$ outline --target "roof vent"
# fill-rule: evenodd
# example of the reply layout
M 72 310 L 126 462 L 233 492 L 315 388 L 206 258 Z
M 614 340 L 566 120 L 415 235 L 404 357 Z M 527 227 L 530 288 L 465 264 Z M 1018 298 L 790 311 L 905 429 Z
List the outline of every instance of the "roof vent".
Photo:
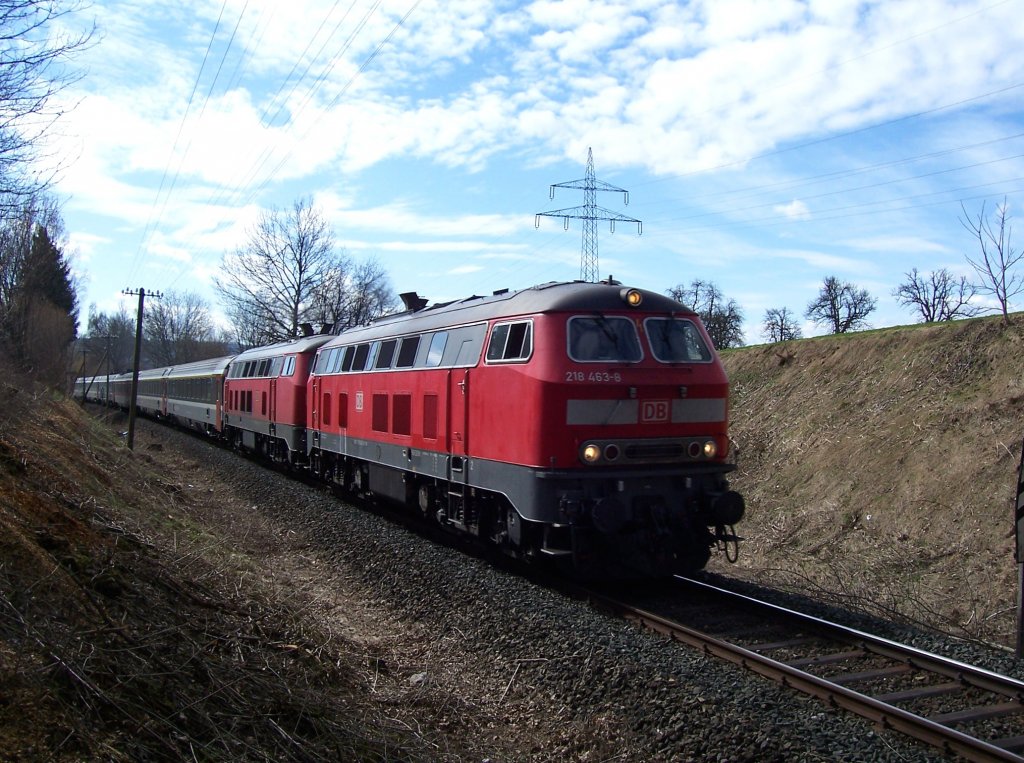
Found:
M 415 291 L 410 292 L 406 292 L 399 295 L 406 309 L 412 313 L 425 307 L 428 301 L 425 297 L 420 297 Z

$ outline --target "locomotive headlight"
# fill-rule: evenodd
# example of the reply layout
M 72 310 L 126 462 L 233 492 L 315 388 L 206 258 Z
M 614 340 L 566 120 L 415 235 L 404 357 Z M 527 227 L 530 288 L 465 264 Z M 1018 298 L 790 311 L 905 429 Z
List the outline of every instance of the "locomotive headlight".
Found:
M 601 447 L 592 443 L 585 446 L 582 451 L 582 458 L 587 463 L 594 463 L 601 459 Z
M 643 300 L 643 295 L 639 290 L 630 288 L 620 290 L 620 295 L 624 302 L 631 307 L 639 307 Z
M 704 456 L 707 458 L 714 458 L 717 453 L 717 446 L 714 440 L 709 440 L 704 442 L 702 451 Z

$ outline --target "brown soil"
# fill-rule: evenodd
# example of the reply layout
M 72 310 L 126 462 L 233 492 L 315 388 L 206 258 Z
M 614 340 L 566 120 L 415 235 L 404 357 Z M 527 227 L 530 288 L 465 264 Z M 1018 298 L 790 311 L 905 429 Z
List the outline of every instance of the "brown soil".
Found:
M 744 537 L 740 569 L 762 582 L 820 592 L 889 616 L 904 617 L 956 634 L 1002 644 L 1012 643 L 1016 627 L 1016 582 L 1014 518 L 1017 474 L 1024 420 L 1024 317 L 1008 328 L 995 319 L 978 319 L 939 325 L 907 327 L 748 348 L 723 354 L 732 387 L 732 437 L 738 446 L 740 468 L 733 485 L 746 495 L 748 511 L 740 529 Z
M 125 427 L 124 416 L 101 412 L 99 421 L 66 400 L 2 387 L 5 417 L 0 424 L 0 759 L 5 761 L 158 760 L 455 760 L 513 759 L 536 744 L 543 729 L 498 706 L 502 687 L 475 679 L 472 658 L 395 618 L 336 566 L 323 564 L 301 534 L 277 525 L 241 490 L 203 463 L 204 442 L 181 450 L 163 446 L 161 427 L 140 421 L 133 453 L 114 432 Z M 558 749 L 558 740 L 546 739 L 547 749 Z

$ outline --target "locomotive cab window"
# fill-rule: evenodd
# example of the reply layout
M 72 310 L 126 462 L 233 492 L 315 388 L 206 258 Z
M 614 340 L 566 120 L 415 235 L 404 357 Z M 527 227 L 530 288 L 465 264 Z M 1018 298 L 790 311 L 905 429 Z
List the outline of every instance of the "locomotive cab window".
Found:
M 623 317 L 596 315 L 594 316 L 576 316 L 569 319 L 567 336 L 569 357 L 576 362 L 639 362 L 643 357 L 635 325 L 631 319 Z
M 287 356 L 284 361 L 284 365 L 280 375 L 287 377 L 293 375 L 295 370 L 295 356 Z
M 492 331 L 486 354 L 487 362 L 516 361 L 528 360 L 532 353 L 532 321 L 521 321 L 520 322 L 497 324 Z
M 713 357 L 711 352 L 694 323 L 690 320 L 674 318 L 649 318 L 643 323 L 654 356 L 660 363 L 711 362 Z

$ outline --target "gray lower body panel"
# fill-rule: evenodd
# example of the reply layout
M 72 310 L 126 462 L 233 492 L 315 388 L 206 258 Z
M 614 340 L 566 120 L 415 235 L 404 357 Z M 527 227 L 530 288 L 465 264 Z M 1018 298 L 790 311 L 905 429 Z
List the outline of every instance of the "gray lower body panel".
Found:
M 217 406 L 214 404 L 190 401 L 178 400 L 169 398 L 167 402 L 167 414 L 192 425 L 205 425 L 216 427 Z
M 634 501 L 660 501 L 669 506 L 680 506 L 700 493 L 719 489 L 726 467 L 638 467 L 634 469 L 600 468 L 556 471 L 483 459 L 464 457 L 315 431 L 310 439 L 312 448 L 422 477 L 447 481 L 504 495 L 524 519 L 551 524 L 567 523 L 566 504 L 613 499 L 630 506 Z
M 305 428 L 282 424 L 236 413 L 224 415 L 224 424 L 225 428 L 230 426 L 241 431 L 243 444 L 248 448 L 255 448 L 256 435 L 261 435 L 284 442 L 290 451 L 305 454 Z

